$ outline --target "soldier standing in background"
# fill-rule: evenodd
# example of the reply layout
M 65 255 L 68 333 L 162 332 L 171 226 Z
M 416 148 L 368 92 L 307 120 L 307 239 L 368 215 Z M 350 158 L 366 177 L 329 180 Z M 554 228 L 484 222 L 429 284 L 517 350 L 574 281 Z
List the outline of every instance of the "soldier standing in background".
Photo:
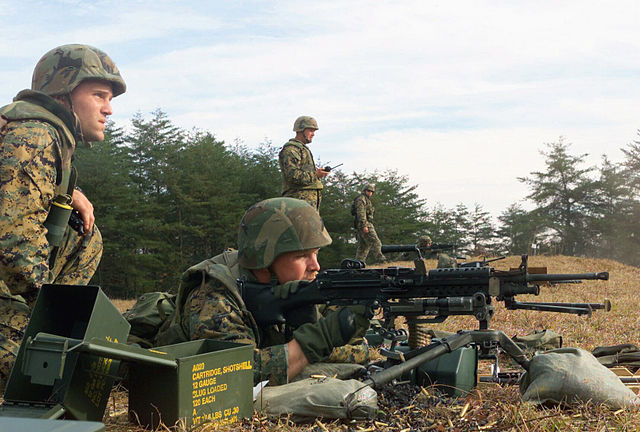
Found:
M 374 207 L 370 198 L 375 191 L 375 185 L 371 184 L 366 184 L 361 194 L 356 197 L 353 203 L 354 223 L 354 227 L 356 231 L 356 237 L 358 242 L 356 254 L 356 259 L 365 261 L 368 255 L 371 249 L 374 256 L 375 262 L 386 262 L 386 257 L 382 254 L 381 249 L 382 244 L 377 235 L 373 222 Z
M 321 180 L 330 173 L 321 168 L 316 168 L 312 154 L 307 146 L 313 139 L 315 131 L 319 129 L 315 119 L 308 116 L 301 116 L 295 120 L 293 130 L 297 135 L 285 144 L 279 154 L 279 163 L 283 181 L 282 195 L 285 196 L 304 200 L 319 211 L 323 186 Z
M 46 53 L 35 67 L 30 90 L 22 90 L 10 105 L 0 108 L 2 119 L 0 165 L 0 389 L 5 385 L 27 325 L 31 309 L 41 286 L 46 283 L 85 284 L 90 281 L 99 263 L 102 252 L 102 238 L 94 222 L 93 205 L 75 185 L 76 173 L 71 161 L 77 142 L 89 146 L 91 141 L 103 141 L 107 117 L 112 114 L 111 99 L 125 92 L 126 86 L 116 66 L 106 53 L 90 46 L 73 44 L 60 46 Z M 73 209 L 81 219 L 82 231 L 76 232 L 67 226 Z

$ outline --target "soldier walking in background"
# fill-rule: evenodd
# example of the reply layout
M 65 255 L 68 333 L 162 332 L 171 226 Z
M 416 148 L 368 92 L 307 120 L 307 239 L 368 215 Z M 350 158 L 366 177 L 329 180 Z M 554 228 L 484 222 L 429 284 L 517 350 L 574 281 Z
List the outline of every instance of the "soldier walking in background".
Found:
M 283 181 L 282 195 L 303 200 L 307 202 L 319 211 L 323 186 L 322 179 L 330 173 L 321 168 L 316 168 L 313 156 L 307 145 L 312 142 L 315 132 L 319 128 L 315 119 L 308 116 L 301 116 L 295 120 L 293 130 L 297 135 L 285 144 L 279 154 L 279 163 Z
M 352 212 L 354 215 L 354 227 L 356 231 L 356 237 L 358 242 L 356 254 L 356 259 L 365 261 L 370 251 L 373 253 L 375 262 L 386 262 L 386 257 L 382 254 L 381 249 L 382 244 L 377 235 L 373 222 L 374 207 L 370 198 L 375 191 L 375 185 L 371 184 L 366 184 L 361 194 L 354 199 Z
M 41 286 L 46 283 L 87 284 L 93 276 L 102 255 L 102 238 L 94 222 L 93 205 L 75 185 L 76 174 L 71 162 L 77 143 L 89 146 L 91 141 L 103 141 L 107 117 L 112 114 L 111 99 L 125 92 L 126 85 L 113 61 L 103 52 L 89 45 L 62 45 L 46 53 L 35 67 L 30 90 L 23 90 L 14 98 L 14 102 L 0 109 L 3 124 L 0 133 L 1 154 L 0 159 L 0 389 L 5 385 L 27 325 L 31 309 Z M 79 219 L 76 233 L 67 226 L 73 209 Z

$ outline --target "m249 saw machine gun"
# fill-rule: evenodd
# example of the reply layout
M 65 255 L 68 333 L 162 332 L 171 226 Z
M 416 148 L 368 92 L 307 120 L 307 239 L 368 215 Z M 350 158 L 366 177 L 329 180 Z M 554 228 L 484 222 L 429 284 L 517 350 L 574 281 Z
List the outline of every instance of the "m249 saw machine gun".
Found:
M 278 299 L 273 296 L 272 285 L 238 281 L 246 304 L 260 326 L 284 322 L 286 312 L 308 304 L 349 305 L 362 304 L 374 310 L 382 307 L 384 320 L 382 326 L 376 329 L 385 339 L 392 340 L 392 350 L 397 342 L 407 338 L 406 331 L 395 328 L 395 318 L 401 316 L 423 323 L 440 323 L 452 315 L 471 315 L 477 319 L 480 327 L 476 330 L 462 331 L 411 351 L 394 356 L 399 363 L 371 374 L 365 383 L 378 387 L 409 372 L 426 362 L 465 346 L 474 346 L 489 359 L 498 346 L 527 371 L 529 360 L 521 349 L 503 332 L 489 329 L 489 324 L 494 312 L 493 300 L 503 302 L 507 309 L 519 309 L 590 315 L 596 309 L 610 310 L 611 304 L 607 299 L 602 303 L 541 303 L 516 301 L 516 295 L 538 295 L 542 282 L 562 282 L 578 280 L 609 280 L 608 272 L 572 274 L 529 274 L 528 269 L 528 257 L 523 254 L 520 266 L 516 269 L 501 271 L 488 266 L 426 270 L 422 260 L 415 260 L 416 268 L 391 267 L 366 269 L 361 261 L 344 259 L 340 268 L 321 271 L 313 281 L 300 284 L 296 293 L 285 299 Z

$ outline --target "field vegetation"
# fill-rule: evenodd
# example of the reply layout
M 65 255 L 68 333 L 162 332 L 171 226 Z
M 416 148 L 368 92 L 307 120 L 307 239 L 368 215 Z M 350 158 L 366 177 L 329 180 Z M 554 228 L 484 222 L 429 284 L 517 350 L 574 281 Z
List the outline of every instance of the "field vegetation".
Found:
M 435 389 L 404 385 L 394 388 L 388 387 L 379 392 L 380 417 L 376 421 L 352 423 L 319 419 L 310 424 L 296 425 L 284 418 L 271 420 L 258 414 L 231 427 L 216 429 L 211 425 L 205 425 L 193 430 L 199 432 L 214 430 L 242 431 L 246 430 L 265 431 L 277 430 L 300 431 L 413 431 L 422 430 L 445 431 L 611 431 L 640 431 L 640 409 L 615 410 L 587 402 L 577 406 L 540 408 L 521 402 L 518 386 L 500 386 L 491 384 L 477 389 L 465 398 L 453 399 L 441 397 Z M 579 284 L 563 284 L 552 286 L 542 286 L 540 296 L 519 296 L 519 301 L 572 302 L 601 302 L 607 297 L 613 304 L 611 312 L 595 311 L 591 317 L 530 311 L 508 311 L 498 302 L 491 327 L 502 331 L 511 336 L 528 334 L 536 330 L 551 329 L 563 336 L 564 346 L 577 347 L 590 350 L 596 347 L 625 343 L 640 344 L 640 269 L 609 260 L 556 256 L 537 256 L 529 258 L 529 266 L 546 267 L 549 273 L 575 273 L 609 271 L 610 281 L 585 281 Z M 115 390 L 105 420 L 108 432 L 143 431 L 126 421 L 126 392 Z M 472 317 L 451 317 L 442 324 L 434 325 L 435 329 L 452 331 L 477 328 L 477 323 Z M 511 256 L 506 259 L 493 263 L 496 269 L 506 269 L 519 266 L 520 257 Z M 187 431 L 184 427 L 162 424 L 156 431 Z M 126 309 L 133 301 L 116 301 L 119 308 Z M 427 268 L 436 266 L 435 260 L 427 260 Z M 509 369 L 509 362 L 505 359 L 502 369 Z M 408 261 L 393 264 L 408 266 Z M 481 363 L 481 371 L 489 366 Z

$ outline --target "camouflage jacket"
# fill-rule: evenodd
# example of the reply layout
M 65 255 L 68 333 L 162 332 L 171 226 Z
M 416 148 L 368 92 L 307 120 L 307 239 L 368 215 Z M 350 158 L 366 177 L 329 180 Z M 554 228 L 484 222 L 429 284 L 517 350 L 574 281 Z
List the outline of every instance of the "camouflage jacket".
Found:
M 318 190 L 323 188 L 323 184 L 318 178 L 316 174 L 316 166 L 309 148 L 304 144 L 292 138 L 284 145 L 279 154 L 279 162 L 283 180 L 282 193 L 285 197 L 292 191 L 313 189 Z
M 356 229 L 361 229 L 365 227 L 373 227 L 373 222 L 374 208 L 372 202 L 368 196 L 367 197 L 363 191 L 361 194 L 357 196 L 354 200 L 354 205 L 356 216 L 355 214 L 354 225 Z
M 47 231 L 44 225 L 53 198 L 65 172 L 69 172 L 71 160 L 76 144 L 74 118 L 62 105 L 43 93 L 26 90 L 19 93 L 11 104 L 0 109 L 0 114 L 6 123 L 0 132 L 0 247 L 0 297 L 23 294 L 34 290 L 50 280 L 49 263 L 50 246 L 46 238 Z
M 236 250 L 229 250 L 189 268 L 183 275 L 177 302 L 177 316 L 173 319 L 178 321 L 189 340 L 206 339 L 215 339 L 250 344 L 254 346 L 254 382 L 269 379 L 271 385 L 285 384 L 287 380 L 288 360 L 288 353 L 283 332 L 276 326 L 260 329 L 246 306 L 236 285 L 236 279 L 243 277 L 249 280 L 255 281 L 253 274 L 239 265 Z

